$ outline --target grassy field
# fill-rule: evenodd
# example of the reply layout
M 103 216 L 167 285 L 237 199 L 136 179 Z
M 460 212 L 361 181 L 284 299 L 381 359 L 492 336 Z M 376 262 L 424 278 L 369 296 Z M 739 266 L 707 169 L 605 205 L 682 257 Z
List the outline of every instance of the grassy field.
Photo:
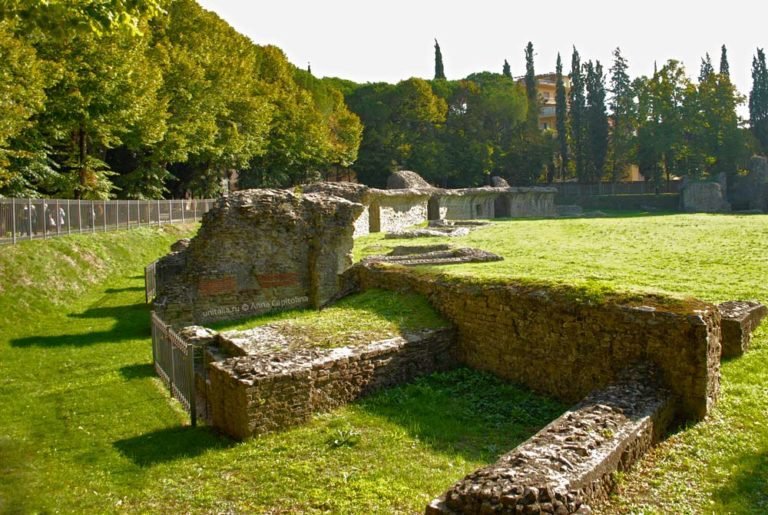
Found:
M 682 215 L 628 216 L 594 219 L 536 220 L 502 221 L 476 231 L 466 237 L 430 239 L 423 242 L 479 247 L 503 255 L 505 262 L 443 267 L 440 272 L 494 281 L 510 279 L 567 284 L 582 288 L 585 295 L 599 295 L 611 291 L 651 292 L 680 297 L 691 296 L 713 302 L 738 299 L 755 299 L 768 304 L 768 215 Z M 751 351 L 742 358 L 725 362 L 722 367 L 722 389 L 719 403 L 707 421 L 679 430 L 646 457 L 637 469 L 623 476 L 619 494 L 598 511 L 606 513 L 664 514 L 671 513 L 768 513 L 768 321 L 756 333 Z M 385 252 L 397 245 L 414 245 L 414 240 L 385 240 L 378 234 L 359 239 L 355 251 L 357 257 Z
M 329 348 L 368 343 L 397 336 L 409 331 L 448 327 L 448 323 L 440 317 L 426 299 L 415 294 L 390 292 L 379 290 L 371 290 L 348 296 L 331 306 L 321 311 L 308 309 L 286 311 L 254 317 L 233 322 L 221 322 L 209 325 L 218 331 L 232 330 L 243 330 L 266 325 L 276 328 L 280 333 L 289 337 L 292 347 L 300 348 Z
M 167 227 L 162 230 L 147 230 L 67 237 L 0 248 L 0 513 L 210 512 L 275 513 L 416 513 L 456 480 L 523 441 L 564 410 L 564 406 L 486 375 L 464 369 L 431 376 L 316 418 L 307 426 L 238 444 L 204 427 L 187 428 L 185 415 L 171 402 L 152 371 L 148 309 L 144 302 L 142 267 L 167 251 L 169 243 L 195 230 Z M 351 314 L 372 311 L 401 324 L 407 311 L 425 312 L 423 299 L 405 295 L 393 306 L 392 297 L 374 292 L 343 309 Z M 442 323 L 432 315 L 415 323 Z
M 0 249 L 0 512 L 244 512 L 415 513 L 462 475 L 494 460 L 563 411 L 564 407 L 522 389 L 465 369 L 431 376 L 315 418 L 308 426 L 238 444 L 207 429 L 185 427 L 185 418 L 154 378 L 141 270 L 144 264 L 165 253 L 169 243 L 195 230 L 167 227 L 161 230 L 140 229 L 128 232 L 76 236 Z M 446 267 L 440 271 L 496 281 L 510 278 L 578 285 L 589 295 L 612 291 L 652 291 L 683 297 L 690 295 L 711 301 L 746 298 L 768 301 L 768 216 L 674 215 L 667 216 L 501 222 L 450 242 L 494 251 L 506 257 L 504 262 Z M 707 421 L 675 432 L 634 470 L 622 477 L 620 494 L 600 510 L 609 513 L 766 513 L 768 502 L 768 328 L 759 329 L 751 353 L 723 365 L 722 400 Z M 386 313 L 385 319 L 400 321 L 408 306 L 395 306 L 388 296 L 375 292 L 357 307 L 353 301 L 344 309 Z M 371 236 L 357 241 L 356 254 L 371 254 L 404 242 Z M 414 310 L 422 310 L 422 300 L 410 298 Z

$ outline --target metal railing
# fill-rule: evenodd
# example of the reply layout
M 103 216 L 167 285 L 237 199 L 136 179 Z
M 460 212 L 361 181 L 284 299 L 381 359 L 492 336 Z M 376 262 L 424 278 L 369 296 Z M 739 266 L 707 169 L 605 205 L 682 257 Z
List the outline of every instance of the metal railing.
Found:
M 199 221 L 204 213 L 212 207 L 216 200 L 210 199 L 158 200 L 123 200 L 101 201 L 54 199 L 34 199 L 0 198 L 0 244 L 9 244 L 24 240 L 41 239 L 77 233 L 102 232 L 146 226 Z
M 163 382 L 169 389 L 170 395 L 178 400 L 190 416 L 192 426 L 196 426 L 197 414 L 194 361 L 195 346 L 187 343 L 167 325 L 152 311 L 151 319 L 153 355 L 154 368 Z
M 148 303 L 153 300 L 156 296 L 156 269 L 157 261 L 154 261 L 145 267 L 145 292 L 146 302 Z

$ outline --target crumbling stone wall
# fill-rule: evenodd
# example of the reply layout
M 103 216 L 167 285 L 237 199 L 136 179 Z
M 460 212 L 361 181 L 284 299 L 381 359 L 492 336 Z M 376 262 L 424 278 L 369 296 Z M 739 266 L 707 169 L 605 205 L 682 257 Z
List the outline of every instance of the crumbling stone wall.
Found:
M 154 308 L 166 322 L 176 325 L 235 319 L 275 310 L 323 305 L 339 293 L 339 274 L 351 265 L 354 223 L 363 211 L 363 206 L 338 197 L 320 194 L 300 194 L 279 190 L 246 190 L 223 198 L 204 216 L 201 228 L 186 248 L 162 258 L 157 264 L 157 298 Z
M 426 510 L 427 515 L 450 513 L 553 513 L 557 514 L 592 513 L 589 504 L 605 499 L 616 484 L 615 472 L 627 470 L 664 434 L 671 420 L 672 406 L 670 395 L 661 385 L 652 367 L 641 366 L 627 372 L 619 381 L 602 390 L 596 391 L 515 449 L 503 456 L 494 464 L 471 473 L 451 487 L 444 495 L 430 503 Z
M 479 188 L 448 190 L 440 190 L 435 192 L 439 208 L 439 217 L 443 220 L 491 219 L 496 217 L 495 212 L 495 201 L 499 194 L 499 189 L 487 187 L 485 188 Z
M 423 375 L 452 368 L 456 365 L 454 350 L 455 334 L 450 328 L 417 332 L 365 345 L 327 349 L 313 349 L 286 351 L 235 357 L 211 363 L 209 370 L 208 398 L 212 424 L 231 436 L 240 439 L 279 430 L 307 422 L 314 413 L 331 410 L 377 390 L 405 383 Z
M 730 212 L 731 208 L 725 197 L 725 190 L 722 185 L 716 182 L 687 182 L 683 187 L 680 197 L 682 211 L 691 213 L 692 212 L 717 213 Z
M 430 189 L 433 187 L 428 183 L 418 174 L 412 171 L 403 171 L 405 170 L 392 173 L 387 180 L 387 190 L 414 189 Z
M 715 306 L 696 301 L 676 302 L 669 299 L 652 298 L 625 300 L 619 298 L 599 303 L 578 299 L 578 293 L 562 287 L 522 285 L 511 282 L 507 284 L 480 284 L 454 278 L 426 276 L 401 267 L 377 264 L 357 265 L 347 273 L 347 278 L 361 289 L 376 288 L 415 291 L 428 297 L 434 306 L 458 328 L 458 359 L 469 367 L 489 371 L 499 376 L 525 385 L 568 402 L 577 402 L 595 388 L 611 384 L 622 369 L 635 363 L 647 361 L 659 366 L 666 384 L 675 396 L 677 414 L 684 419 L 699 420 L 705 416 L 718 395 L 721 342 L 720 314 Z
M 394 193 L 387 191 L 374 191 L 374 201 L 370 209 L 378 209 L 380 222 L 377 232 L 396 232 L 409 227 L 427 222 L 427 203 L 431 195 L 415 190 L 406 190 Z
M 512 218 L 535 217 L 551 217 L 556 216 L 555 199 L 557 192 L 557 188 L 547 188 L 543 187 L 529 188 L 518 187 L 520 188 L 508 188 L 500 193 L 495 202 L 495 218 L 501 218 L 512 217 Z
M 753 156 L 750 161 L 749 172 L 748 176 L 738 176 L 734 177 L 734 181 L 729 190 L 729 198 L 735 210 L 746 210 L 768 212 L 768 158 L 760 156 Z

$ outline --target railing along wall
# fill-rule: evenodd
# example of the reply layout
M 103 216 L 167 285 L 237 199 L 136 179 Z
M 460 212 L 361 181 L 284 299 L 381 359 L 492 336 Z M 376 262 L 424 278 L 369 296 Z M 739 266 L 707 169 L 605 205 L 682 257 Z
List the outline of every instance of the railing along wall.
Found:
M 177 399 L 184 408 L 190 414 L 191 425 L 195 427 L 197 420 L 197 412 L 194 363 L 195 346 L 189 344 L 177 334 L 152 311 L 151 317 L 153 358 L 154 368 L 160 378 L 168 388 L 171 396 Z
M 104 232 L 146 226 L 199 221 L 204 213 L 212 207 L 216 200 L 210 199 L 157 200 L 114 200 L 108 201 L 94 200 L 40 199 L 0 198 L 0 244 L 14 244 L 20 241 L 35 239 L 43 239 L 70 234 Z

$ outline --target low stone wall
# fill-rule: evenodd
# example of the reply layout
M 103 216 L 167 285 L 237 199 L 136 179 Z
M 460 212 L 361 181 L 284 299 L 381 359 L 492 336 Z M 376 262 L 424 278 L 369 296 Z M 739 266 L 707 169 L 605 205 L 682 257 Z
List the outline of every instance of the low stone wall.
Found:
M 494 464 L 474 472 L 455 484 L 442 496 L 431 503 L 425 511 L 429 515 L 448 513 L 552 513 L 557 514 L 590 513 L 589 504 L 605 499 L 615 485 L 615 472 L 626 470 L 664 434 L 671 420 L 672 409 L 671 396 L 661 385 L 652 367 L 640 366 L 628 372 L 620 381 L 592 394 Z
M 685 212 L 723 213 L 731 211 L 731 205 L 726 201 L 725 190 L 721 184 L 716 182 L 687 182 L 683 187 L 680 197 L 681 210 Z
M 396 193 L 373 190 L 373 200 L 369 209 L 374 210 L 378 209 L 379 227 L 371 226 L 371 232 L 396 232 L 411 226 L 425 223 L 427 219 L 427 203 L 430 197 L 427 193 L 405 190 Z
M 489 219 L 495 218 L 495 201 L 500 193 L 500 189 L 494 188 L 470 188 L 472 189 L 440 190 L 434 193 L 439 211 L 439 219 L 444 220 Z
M 658 298 L 608 299 L 600 303 L 579 299 L 579 292 L 562 287 L 515 284 L 479 284 L 466 280 L 421 274 L 405 268 L 389 265 L 371 264 L 356 266 L 346 274 L 347 281 L 362 289 L 375 288 L 415 291 L 429 298 L 432 303 L 458 330 L 458 359 L 472 368 L 484 370 L 568 402 L 577 402 L 595 388 L 612 384 L 621 370 L 635 363 L 647 361 L 658 366 L 666 383 L 674 395 L 678 417 L 695 420 L 703 418 L 718 396 L 721 343 L 720 314 L 715 306 L 696 301 L 677 302 Z
M 555 202 L 556 188 L 543 188 L 508 188 L 498 196 L 495 202 L 495 217 L 500 218 L 551 217 L 556 215 Z
M 405 383 L 425 374 L 452 368 L 456 364 L 454 351 L 455 333 L 450 329 L 427 330 L 362 346 L 277 352 L 235 357 L 211 363 L 209 369 L 208 400 L 212 424 L 230 436 L 241 439 L 294 426 L 308 421 L 314 413 L 326 411 L 340 406 L 380 389 Z

